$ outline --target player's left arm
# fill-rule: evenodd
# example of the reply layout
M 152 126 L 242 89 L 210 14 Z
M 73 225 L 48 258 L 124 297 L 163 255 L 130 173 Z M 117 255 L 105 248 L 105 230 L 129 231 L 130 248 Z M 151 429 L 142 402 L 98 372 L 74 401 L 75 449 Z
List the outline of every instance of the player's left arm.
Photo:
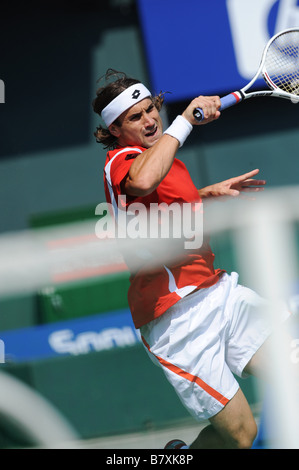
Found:
M 213 198 L 218 197 L 236 197 L 245 192 L 247 193 L 258 192 L 263 190 L 267 181 L 264 180 L 257 179 L 253 178 L 259 173 L 259 168 L 252 171 L 236 177 L 231 178 L 227 180 L 202 188 L 198 190 L 201 199 Z

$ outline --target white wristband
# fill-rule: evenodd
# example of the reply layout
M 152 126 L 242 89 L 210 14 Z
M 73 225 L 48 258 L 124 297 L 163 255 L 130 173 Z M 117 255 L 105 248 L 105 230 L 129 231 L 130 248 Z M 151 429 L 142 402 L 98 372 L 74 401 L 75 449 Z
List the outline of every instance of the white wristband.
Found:
M 192 124 L 187 121 L 182 115 L 178 115 L 172 123 L 167 129 L 164 133 L 170 135 L 178 140 L 180 144 L 181 148 L 187 138 L 191 132 L 193 128 Z

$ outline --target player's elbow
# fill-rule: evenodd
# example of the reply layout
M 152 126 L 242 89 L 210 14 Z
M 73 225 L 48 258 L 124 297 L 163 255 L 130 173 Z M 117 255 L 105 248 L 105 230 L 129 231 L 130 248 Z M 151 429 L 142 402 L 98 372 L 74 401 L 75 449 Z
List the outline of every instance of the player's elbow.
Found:
M 130 179 L 129 177 L 126 183 L 126 193 L 127 193 L 133 196 L 142 197 L 146 196 L 150 194 L 155 190 L 159 183 L 149 178 L 140 177 L 138 178 Z

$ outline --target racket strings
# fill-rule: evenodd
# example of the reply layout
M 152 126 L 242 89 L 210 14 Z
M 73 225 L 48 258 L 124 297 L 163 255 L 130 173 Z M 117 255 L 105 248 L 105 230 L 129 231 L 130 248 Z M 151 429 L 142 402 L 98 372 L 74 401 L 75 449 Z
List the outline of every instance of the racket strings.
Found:
M 279 36 L 271 43 L 267 52 L 264 67 L 268 77 L 272 83 L 272 88 L 278 88 L 283 91 L 295 95 L 299 96 L 299 31 L 296 31 Z

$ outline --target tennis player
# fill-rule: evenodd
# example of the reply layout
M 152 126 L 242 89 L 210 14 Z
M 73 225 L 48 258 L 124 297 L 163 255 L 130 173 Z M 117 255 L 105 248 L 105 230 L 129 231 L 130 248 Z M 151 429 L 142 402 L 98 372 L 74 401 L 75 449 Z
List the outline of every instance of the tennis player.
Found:
M 161 366 L 182 402 L 196 420 L 209 420 L 210 424 L 202 430 L 190 448 L 250 448 L 255 438 L 257 430 L 255 421 L 248 403 L 234 376 L 244 377 L 257 371 L 264 353 L 264 344 L 271 331 L 261 312 L 264 302 L 255 292 L 238 284 L 238 274 L 214 268 L 214 255 L 205 237 L 202 246 L 194 251 L 186 249 L 183 257 L 174 263 L 149 270 L 145 257 L 139 269 L 132 273 L 128 299 L 135 327 L 140 330 L 144 346 L 154 362 Z M 116 220 L 120 210 L 125 210 L 133 203 L 139 202 L 150 208 L 150 203 L 192 203 L 222 196 L 236 197 L 243 192 L 255 192 L 264 189 L 265 181 L 254 178 L 260 170 L 254 170 L 237 177 L 199 189 L 195 186 L 185 165 L 175 157 L 195 125 L 208 124 L 219 118 L 220 100 L 218 96 L 197 96 L 163 133 L 160 112 L 163 102 L 163 95 L 154 96 L 142 83 L 121 73 L 108 70 L 105 85 L 99 89 L 93 103 L 93 110 L 102 117 L 106 126 L 99 126 L 95 134 L 97 141 L 109 148 L 104 169 L 104 182 L 107 201 L 112 204 Z M 205 118 L 200 124 L 193 118 L 193 110 L 198 107 L 203 109 Z M 164 448 L 188 448 L 187 444 L 179 440 L 173 440 Z M 126 197 L 119 208 L 118 196 Z

